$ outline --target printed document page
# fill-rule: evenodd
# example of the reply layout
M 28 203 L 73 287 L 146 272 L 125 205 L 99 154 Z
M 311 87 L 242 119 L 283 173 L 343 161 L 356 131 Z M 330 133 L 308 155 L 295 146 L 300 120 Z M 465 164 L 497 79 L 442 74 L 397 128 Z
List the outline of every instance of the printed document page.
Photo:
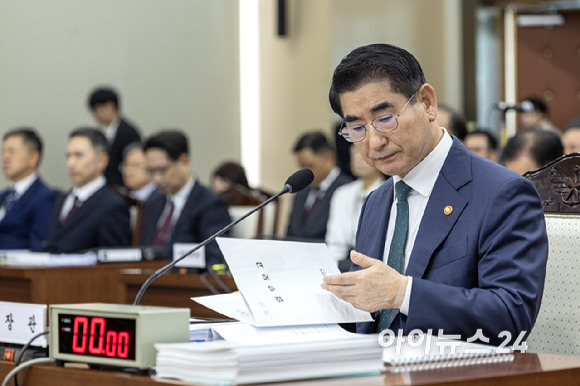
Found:
M 357 309 L 325 290 L 321 288 L 322 278 L 327 275 L 340 273 L 325 244 L 321 243 L 304 243 L 284 241 L 218 238 L 217 242 L 231 271 L 245 306 L 233 295 L 228 299 L 215 299 L 222 304 L 221 310 L 216 311 L 256 326 L 274 326 L 342 323 L 372 321 L 370 314 Z M 212 300 L 206 297 L 199 302 L 212 309 Z M 225 300 L 234 302 L 234 307 L 222 307 Z M 248 315 L 244 317 L 246 308 Z M 238 314 L 233 316 L 230 311 Z

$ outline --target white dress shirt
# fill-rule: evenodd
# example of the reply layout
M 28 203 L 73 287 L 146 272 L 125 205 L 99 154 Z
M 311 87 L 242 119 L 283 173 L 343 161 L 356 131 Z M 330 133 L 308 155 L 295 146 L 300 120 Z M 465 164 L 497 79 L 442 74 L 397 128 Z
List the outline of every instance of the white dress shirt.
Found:
M 149 197 L 155 190 L 156 189 L 156 185 L 152 182 L 135 191 L 131 191 L 130 194 L 131 197 L 141 201 L 146 201 Z
M 114 141 L 118 128 L 120 124 L 120 121 L 113 121 L 105 130 L 105 135 L 108 142 L 110 144 Z
M 346 258 L 350 250 L 354 249 L 359 217 L 362 205 L 368 194 L 379 187 L 384 181 L 383 177 L 378 179 L 366 189 L 364 189 L 363 181 L 359 179 L 344 185 L 336 189 L 332 197 L 330 205 L 330 210 L 325 241 L 332 258 L 338 262 Z
M 169 210 L 169 202 L 172 202 L 174 206 L 170 229 L 172 230 L 180 215 L 195 184 L 195 179 L 190 177 L 187 183 L 177 192 L 173 195 L 167 195 L 167 203 L 165 208 L 163 212 L 158 221 L 157 225 L 158 229 L 162 222 L 164 222 Z
M 423 160 L 407 173 L 407 174 L 402 180 L 413 189 L 408 196 L 409 210 L 409 225 L 405 249 L 404 264 L 403 271 L 406 271 L 420 225 L 431 193 L 447 156 L 452 145 L 452 139 L 445 129 L 441 128 L 444 132 L 443 137 L 433 151 L 426 156 Z M 397 211 L 396 206 L 397 200 L 395 194 L 391 208 L 383 259 L 386 264 L 387 262 L 390 246 L 393 237 Z M 406 315 L 408 314 L 412 281 L 412 277 L 408 277 L 408 281 L 404 300 L 400 312 Z M 401 178 L 395 175 L 393 178 L 393 187 Z
M 309 194 L 305 202 L 304 207 L 309 208 L 315 203 L 317 195 L 320 195 L 319 199 L 323 197 L 326 192 L 335 180 L 340 174 L 340 170 L 337 166 L 331 170 L 331 172 L 327 176 L 320 184 L 317 189 L 310 189 Z
M 68 195 L 64 202 L 60 215 L 59 219 L 62 221 L 67 217 L 74 203 L 74 198 L 77 197 L 78 201 L 77 207 L 81 205 L 101 188 L 106 185 L 106 180 L 104 176 L 101 176 L 96 179 L 88 183 L 81 187 L 73 187 L 72 191 Z

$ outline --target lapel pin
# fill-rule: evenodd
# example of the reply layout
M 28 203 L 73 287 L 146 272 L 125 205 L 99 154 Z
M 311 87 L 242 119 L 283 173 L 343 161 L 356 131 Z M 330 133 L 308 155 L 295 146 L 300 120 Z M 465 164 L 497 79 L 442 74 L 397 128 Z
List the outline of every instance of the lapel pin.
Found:
M 453 210 L 452 206 L 446 206 L 444 209 L 444 213 L 445 215 L 449 215 L 451 214 Z

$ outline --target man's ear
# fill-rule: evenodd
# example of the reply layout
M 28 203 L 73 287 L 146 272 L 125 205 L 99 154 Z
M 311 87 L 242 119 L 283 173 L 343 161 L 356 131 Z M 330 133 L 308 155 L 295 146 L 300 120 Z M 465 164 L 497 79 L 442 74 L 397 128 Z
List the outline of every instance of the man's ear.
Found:
M 183 154 L 181 155 L 180 155 L 177 161 L 181 164 L 184 164 L 189 165 L 190 161 L 190 156 L 187 154 Z
M 99 168 L 104 172 L 109 162 L 109 156 L 107 152 L 100 152 L 97 156 L 97 160 Z
M 32 167 L 36 169 L 39 167 L 40 163 L 40 153 L 37 151 L 31 151 L 30 153 L 29 162 L 31 166 Z
M 428 117 L 430 122 L 435 122 L 437 115 L 437 99 L 435 91 L 433 87 L 430 84 L 426 83 L 421 86 L 416 95 L 417 101 L 418 103 L 422 104 Z

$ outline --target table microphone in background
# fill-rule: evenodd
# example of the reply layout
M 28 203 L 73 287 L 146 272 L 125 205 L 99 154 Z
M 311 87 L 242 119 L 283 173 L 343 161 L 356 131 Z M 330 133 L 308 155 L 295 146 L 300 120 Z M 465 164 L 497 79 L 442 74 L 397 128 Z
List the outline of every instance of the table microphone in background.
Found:
M 163 267 L 159 269 L 149 277 L 141 287 L 135 298 L 133 305 L 138 305 L 145 291 L 154 280 L 165 273 L 173 267 L 179 262 L 194 252 L 210 243 L 220 236 L 224 234 L 234 226 L 252 214 L 282 195 L 288 193 L 296 193 L 302 190 L 311 184 L 314 178 L 313 172 L 309 168 L 304 168 L 291 175 L 286 181 L 282 190 L 266 200 L 248 212 L 243 216 L 226 226 L 214 234 L 192 249 Z
M 515 110 L 521 112 L 532 112 L 536 109 L 535 108 L 534 104 L 530 101 L 529 100 L 525 100 L 520 103 L 512 104 L 510 104 L 506 102 L 499 102 L 494 105 L 496 108 L 505 112 L 509 110 Z

